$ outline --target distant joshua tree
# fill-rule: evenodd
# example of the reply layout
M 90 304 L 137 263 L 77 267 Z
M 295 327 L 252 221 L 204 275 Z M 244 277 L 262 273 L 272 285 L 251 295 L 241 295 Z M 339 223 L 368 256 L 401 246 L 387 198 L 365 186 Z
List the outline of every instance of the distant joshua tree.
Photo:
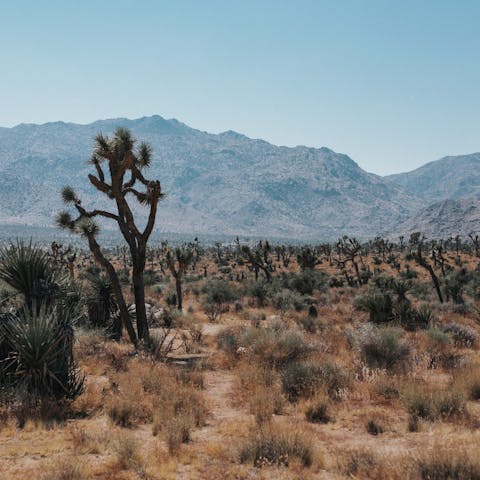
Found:
M 165 255 L 165 261 L 167 266 L 175 280 L 176 292 L 177 309 L 182 312 L 183 304 L 182 282 L 184 274 L 190 264 L 194 261 L 195 256 L 195 252 L 193 245 L 189 244 L 178 247 L 174 250 L 167 248 Z
M 116 213 L 96 209 L 88 211 L 82 206 L 82 202 L 71 187 L 66 187 L 61 191 L 64 203 L 74 205 L 78 215 L 75 219 L 66 211 L 59 213 L 57 223 L 60 227 L 69 229 L 86 237 L 91 251 L 95 259 L 107 272 L 117 301 L 121 323 L 126 327 L 131 341 L 136 347 L 138 340 L 149 341 L 149 332 L 146 314 L 144 284 L 143 275 L 146 261 L 147 243 L 154 226 L 159 201 L 163 196 L 159 180 L 147 180 L 142 172 L 151 164 L 152 151 L 150 145 L 143 142 L 134 150 L 135 140 L 128 129 L 118 128 L 112 138 L 99 134 L 95 139 L 95 147 L 89 163 L 94 166 L 97 175 L 89 174 L 88 179 L 95 188 L 115 202 Z M 136 311 L 137 334 L 132 325 L 117 273 L 113 265 L 103 253 L 97 240 L 99 227 L 95 220 L 96 217 L 103 217 L 116 222 L 129 248 L 132 264 L 132 274 Z M 149 206 L 149 216 L 143 232 L 137 227 L 132 210 L 127 199 L 130 194 L 139 204 Z M 107 177 L 102 166 L 106 163 Z

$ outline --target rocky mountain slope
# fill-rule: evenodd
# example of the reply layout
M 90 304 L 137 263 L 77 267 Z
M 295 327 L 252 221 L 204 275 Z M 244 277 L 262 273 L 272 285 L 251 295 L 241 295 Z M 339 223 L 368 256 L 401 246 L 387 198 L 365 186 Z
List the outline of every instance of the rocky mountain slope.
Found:
M 430 162 L 419 168 L 410 172 L 392 175 L 385 177 L 430 204 L 431 203 L 449 199 L 456 199 L 473 197 L 480 198 L 480 153 L 472 153 L 474 154 L 455 156 L 448 156 L 436 161 Z
M 480 199 L 462 199 L 456 200 L 450 199 L 434 203 L 416 214 L 412 217 L 401 223 L 396 226 L 389 236 L 393 238 L 403 235 L 407 236 L 414 232 L 421 231 L 429 238 L 447 238 L 459 235 L 463 238 L 467 238 L 468 234 L 474 232 L 480 232 Z
M 86 162 L 90 155 L 95 133 L 111 134 L 118 125 L 130 128 L 136 137 L 150 142 L 154 150 L 154 158 L 148 176 L 160 179 L 167 196 L 158 212 L 157 232 L 168 232 L 211 235 L 216 234 L 260 236 L 323 240 L 333 239 L 345 233 L 365 238 L 389 230 L 392 225 L 406 220 L 420 208 L 421 200 L 397 178 L 386 179 L 364 171 L 349 157 L 326 148 L 280 147 L 230 131 L 216 135 L 193 129 L 175 120 L 166 120 L 158 115 L 134 120 L 122 119 L 103 120 L 86 125 L 58 122 L 41 125 L 23 124 L 13 128 L 0 128 L 0 222 L 51 226 L 56 212 L 63 208 L 59 193 L 63 185 L 74 185 L 87 207 L 93 205 L 108 206 L 86 179 L 90 167 Z M 140 206 L 138 214 L 146 215 Z

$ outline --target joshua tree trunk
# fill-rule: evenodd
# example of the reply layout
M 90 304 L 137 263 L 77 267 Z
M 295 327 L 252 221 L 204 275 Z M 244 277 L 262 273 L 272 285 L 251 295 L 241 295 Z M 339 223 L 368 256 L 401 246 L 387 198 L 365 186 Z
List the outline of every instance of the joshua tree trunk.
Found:
M 183 299 L 182 284 L 181 280 L 182 279 L 177 276 L 175 278 L 176 291 L 177 301 L 177 309 L 182 312 L 183 306 Z
M 87 235 L 89 247 L 93 254 L 96 261 L 105 268 L 110 279 L 115 297 L 119 310 L 119 320 L 114 323 L 114 334 L 115 338 L 120 339 L 122 334 L 122 324 L 125 325 L 128 334 L 131 341 L 136 348 L 138 341 L 137 336 L 131 322 L 127 306 L 125 302 L 118 276 L 113 266 L 103 254 L 93 234 Z
M 129 331 L 130 338 L 136 345 L 137 340 L 131 333 L 128 312 L 114 267 L 103 255 L 95 238 L 99 229 L 92 218 L 99 216 L 110 219 L 116 222 L 129 248 L 132 262 L 132 281 L 134 289 L 138 339 L 149 342 L 149 331 L 146 315 L 143 273 L 145 268 L 146 247 L 154 226 L 158 203 L 163 196 L 159 180 L 147 180 L 141 172 L 150 165 L 151 149 L 148 144 L 143 143 L 134 151 L 135 140 L 127 129 L 118 128 L 112 140 L 100 134 L 96 138 L 96 146 L 90 162 L 95 168 L 97 175 L 89 174 L 88 178 L 94 187 L 116 203 L 117 214 L 101 210 L 86 211 L 81 205 L 81 201 L 70 187 L 63 188 L 62 194 L 64 201 L 74 205 L 80 215 L 74 221 L 68 212 L 62 212 L 57 219 L 57 223 L 62 227 L 81 232 L 88 238 L 90 248 L 96 259 L 108 272 L 119 304 L 121 319 Z M 133 196 L 142 205 L 147 205 L 149 209 L 148 221 L 143 231 L 138 230 L 133 214 L 127 199 L 127 195 Z M 102 167 L 103 162 L 107 162 L 110 184 L 106 177 Z M 138 183 L 145 191 L 140 191 L 135 187 Z

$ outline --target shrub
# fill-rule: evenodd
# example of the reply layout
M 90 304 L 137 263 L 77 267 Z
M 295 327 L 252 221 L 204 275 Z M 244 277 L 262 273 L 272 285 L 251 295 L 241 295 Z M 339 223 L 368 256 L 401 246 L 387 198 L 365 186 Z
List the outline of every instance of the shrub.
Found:
M 180 448 L 181 444 L 190 442 L 190 432 L 194 425 L 192 419 L 187 416 L 182 416 L 180 417 L 174 417 L 167 422 L 163 429 L 169 453 L 171 455 L 177 454 Z
M 202 303 L 203 308 L 207 316 L 211 322 L 218 320 L 223 312 L 227 309 L 228 305 L 238 299 L 237 294 L 229 282 L 221 279 L 216 279 L 208 282 L 202 289 L 204 296 Z
M 393 316 L 393 307 L 390 295 L 386 293 L 371 293 L 356 298 L 355 305 L 357 309 L 368 312 L 370 322 L 376 324 L 386 323 L 392 320 Z
M 85 472 L 84 465 L 74 457 L 70 458 L 64 457 L 49 466 L 48 465 L 40 478 L 42 480 L 83 480 L 87 478 Z
M 112 422 L 116 425 L 123 427 L 132 427 L 136 422 L 137 414 L 136 416 L 138 405 L 130 398 L 126 397 L 118 397 L 108 406 L 107 413 Z
M 273 295 L 271 299 L 271 302 L 274 307 L 281 312 L 279 313 L 283 316 L 286 312 L 294 307 L 296 302 L 298 299 L 296 295 L 291 291 L 287 289 L 283 289 Z
M 330 398 L 334 399 L 337 398 L 341 390 L 347 387 L 349 383 L 348 375 L 339 367 L 332 363 L 317 364 L 310 362 L 292 362 L 285 367 L 281 372 L 282 387 L 284 392 L 290 401 L 295 401 L 299 398 L 312 396 L 319 387 L 323 387 Z
M 366 478 L 378 464 L 376 457 L 370 452 L 362 449 L 359 449 L 348 452 L 343 460 L 342 470 L 350 477 L 362 478 Z
M 440 418 L 449 418 L 464 413 L 465 409 L 465 401 L 461 393 L 454 391 L 446 391 L 442 390 L 438 391 L 423 390 L 418 386 L 413 386 L 404 396 L 404 402 L 409 413 L 415 417 L 427 420 L 434 421 Z
M 465 451 L 452 450 L 445 447 L 438 447 L 424 455 L 417 461 L 418 474 L 422 480 L 480 480 L 480 462 L 477 454 L 469 455 Z
M 3 381 L 11 388 L 23 390 L 35 400 L 47 399 L 60 400 L 73 400 L 83 392 L 84 384 L 84 379 L 79 373 L 74 362 L 72 353 L 73 343 L 73 324 L 75 320 L 75 312 L 71 309 L 64 308 L 60 305 L 56 306 L 48 306 L 43 302 L 40 306 L 34 301 L 31 308 L 27 306 L 22 309 L 18 315 L 9 317 L 8 321 L 0 322 L 0 337 L 4 346 L 9 352 L 8 360 L 3 362 Z
M 467 326 L 461 325 L 454 323 L 449 323 L 443 327 L 443 331 L 451 335 L 453 339 L 456 346 L 463 347 L 473 347 L 478 340 L 478 336 L 476 332 L 471 328 Z
M 330 422 L 331 418 L 329 412 L 329 408 L 328 401 L 323 398 L 319 398 L 309 403 L 305 411 L 305 417 L 308 422 L 313 423 L 320 423 L 325 424 Z
M 412 329 L 421 328 L 426 329 L 432 324 L 434 319 L 432 311 L 426 306 L 423 306 L 418 309 L 415 309 L 411 312 L 413 313 L 412 318 Z
M 268 283 L 262 280 L 258 280 L 246 284 L 245 289 L 245 293 L 255 298 L 260 306 L 264 305 L 269 293 L 268 287 Z
M 434 403 L 436 412 L 439 417 L 446 418 L 453 416 L 462 414 L 465 410 L 465 401 L 462 394 L 456 391 L 443 391 L 436 394 Z
M 328 281 L 327 276 L 324 272 L 317 270 L 309 269 L 305 269 L 298 273 L 291 276 L 288 282 L 288 286 L 298 292 L 302 295 L 312 295 L 315 290 L 320 290 L 325 291 Z
M 38 304 L 45 302 L 49 303 L 57 297 L 65 287 L 67 283 L 67 278 L 65 274 L 45 251 L 35 245 L 18 242 L 19 243 L 9 245 L 0 250 L 0 280 L 6 284 L 16 292 L 22 294 L 26 304 L 30 307 L 35 300 Z
M 216 337 L 217 346 L 222 350 L 231 355 L 236 353 L 240 345 L 240 332 L 236 328 L 228 327 L 218 333 Z
M 302 397 L 308 397 L 313 395 L 318 387 L 321 383 L 321 367 L 317 364 L 301 362 L 294 362 L 287 365 L 281 372 L 282 388 L 288 399 L 293 402 Z
M 311 315 L 303 315 L 296 319 L 297 324 L 305 330 L 306 332 L 311 333 L 315 333 L 319 330 L 321 325 L 319 319 Z
M 257 389 L 251 397 L 249 403 L 250 413 L 254 415 L 256 422 L 259 426 L 270 421 L 273 415 L 277 415 L 281 414 L 283 410 L 284 400 L 280 392 L 279 392 L 274 389 L 261 386 Z
M 370 434 L 376 436 L 380 434 L 384 433 L 385 429 L 381 422 L 377 420 L 372 418 L 372 419 L 368 420 L 366 424 L 366 431 Z
M 241 344 L 249 347 L 252 354 L 257 357 L 262 365 L 273 368 L 281 368 L 289 363 L 305 358 L 312 350 L 310 346 L 305 341 L 303 337 L 299 332 L 272 327 L 274 328 L 250 328 L 241 339 Z
M 313 452 L 310 440 L 304 436 L 301 432 L 274 428 L 263 429 L 250 437 L 241 448 L 239 458 L 241 463 L 251 462 L 256 467 L 270 466 L 274 465 L 281 466 L 288 466 L 291 460 L 296 459 L 305 467 L 309 467 L 313 461 Z
M 387 369 L 404 368 L 410 354 L 410 348 L 407 343 L 401 340 L 399 330 L 387 327 L 379 328 L 373 327 L 364 332 L 360 340 L 360 350 L 363 361 L 371 368 L 382 368 Z
M 444 330 L 436 328 L 431 328 L 426 331 L 426 334 L 432 351 L 440 351 L 444 349 L 453 343 L 452 338 Z
M 133 435 L 126 435 L 124 434 L 115 441 L 114 447 L 117 459 L 117 463 L 120 468 L 124 470 L 132 469 L 136 469 L 141 466 L 142 462 L 139 450 L 139 445 L 137 441 Z

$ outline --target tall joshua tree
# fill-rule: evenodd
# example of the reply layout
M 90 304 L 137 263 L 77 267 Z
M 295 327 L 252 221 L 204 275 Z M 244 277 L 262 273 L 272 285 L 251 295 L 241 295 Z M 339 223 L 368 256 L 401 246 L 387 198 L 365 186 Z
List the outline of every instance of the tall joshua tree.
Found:
M 87 238 L 90 249 L 96 261 L 108 272 L 118 305 L 121 321 L 126 328 L 132 342 L 137 345 L 137 338 L 149 342 L 149 333 L 145 305 L 144 281 L 143 276 L 146 261 L 147 243 L 154 226 L 159 201 L 163 196 L 159 180 L 147 180 L 142 173 L 151 163 L 152 150 L 149 144 L 142 142 L 135 148 L 136 141 L 128 129 L 118 128 L 112 138 L 99 134 L 95 139 L 95 147 L 89 163 L 94 166 L 96 174 L 89 174 L 88 179 L 93 186 L 114 202 L 116 213 L 96 209 L 88 211 L 82 205 L 81 201 L 72 188 L 66 186 L 62 192 L 63 201 L 74 206 L 78 215 L 75 219 L 67 212 L 62 212 L 58 215 L 57 222 L 60 227 L 69 229 L 81 234 Z M 133 328 L 117 274 L 112 264 L 103 253 L 97 240 L 99 228 L 95 220 L 96 217 L 103 217 L 116 222 L 129 248 L 132 262 L 132 274 L 136 311 L 137 335 Z M 148 220 L 143 230 L 138 229 L 129 201 L 130 197 L 149 208 Z

